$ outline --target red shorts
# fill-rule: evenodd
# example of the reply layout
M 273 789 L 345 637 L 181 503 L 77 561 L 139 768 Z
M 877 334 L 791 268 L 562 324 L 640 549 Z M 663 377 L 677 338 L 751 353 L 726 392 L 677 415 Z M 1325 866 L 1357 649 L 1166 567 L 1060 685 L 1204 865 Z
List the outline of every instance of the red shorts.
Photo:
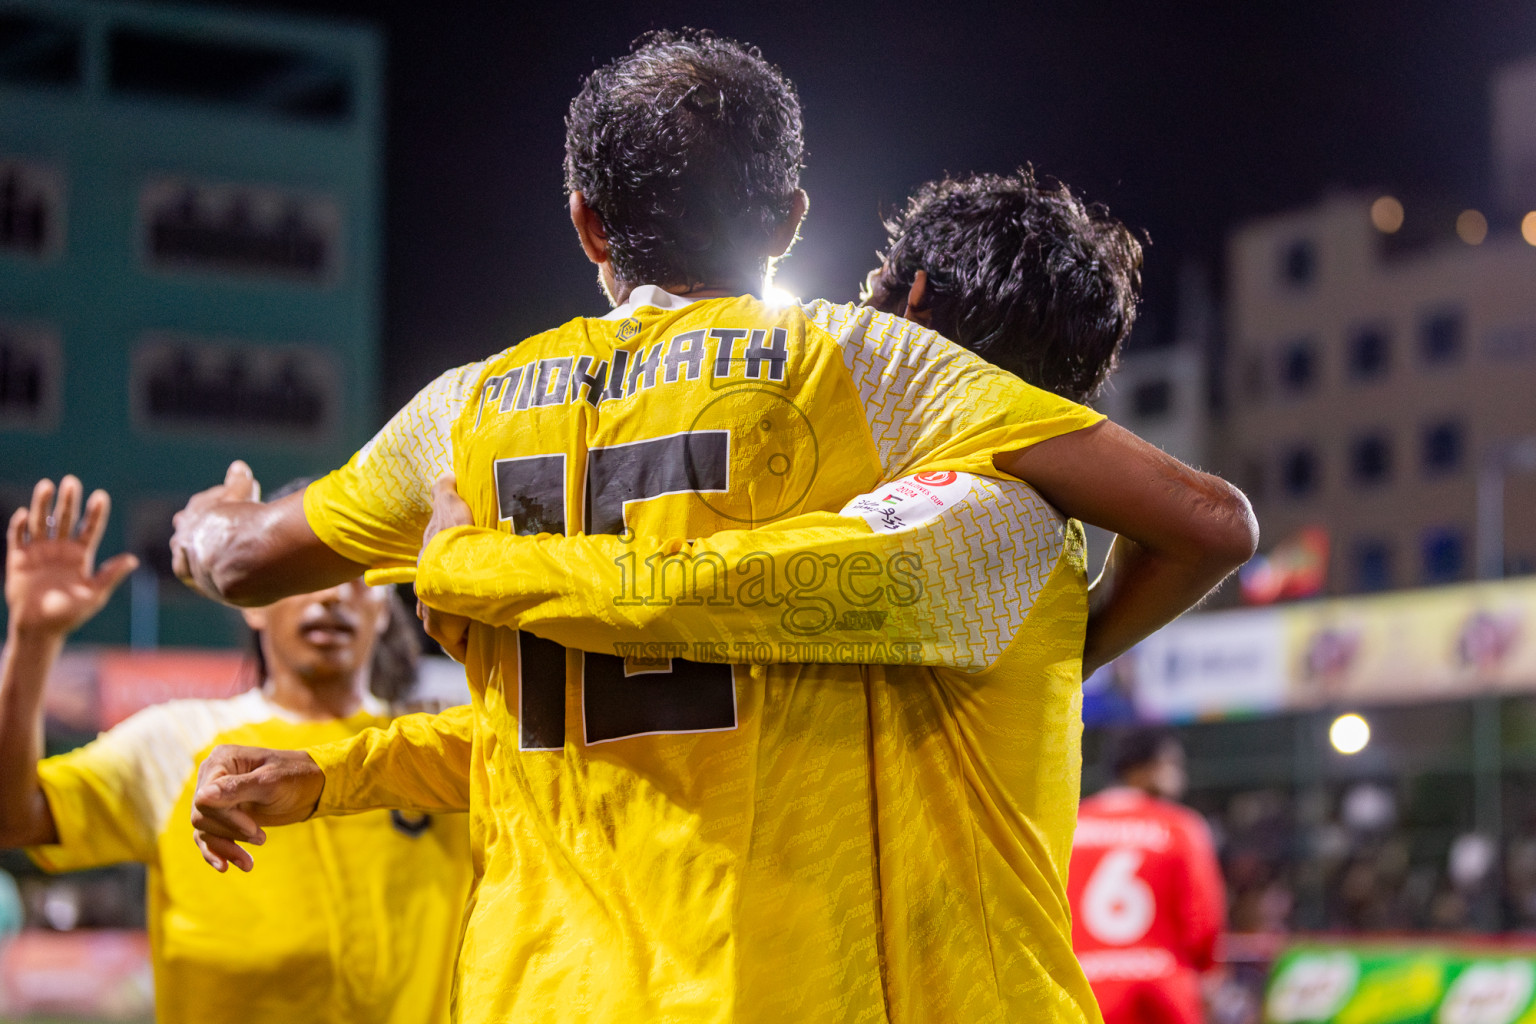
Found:
M 1173 975 L 1158 979 L 1098 981 L 1091 984 L 1106 1024 L 1203 1024 L 1204 1017 L 1199 978 L 1194 971 L 1184 970 Z

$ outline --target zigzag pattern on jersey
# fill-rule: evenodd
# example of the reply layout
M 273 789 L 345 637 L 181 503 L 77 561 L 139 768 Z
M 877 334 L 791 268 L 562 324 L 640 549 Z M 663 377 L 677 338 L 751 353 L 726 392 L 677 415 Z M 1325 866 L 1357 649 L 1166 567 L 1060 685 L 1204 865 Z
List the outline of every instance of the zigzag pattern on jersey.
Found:
M 812 323 L 835 337 L 864 408 L 871 433 L 887 480 L 913 472 L 914 462 L 906 453 L 932 449 L 948 432 L 957 410 L 969 423 L 977 420 L 979 411 L 998 405 L 997 397 L 988 386 L 993 375 L 1005 372 L 935 333 L 900 317 L 861 306 L 832 304 L 820 299 L 801 308 Z
M 447 370 L 417 394 L 357 453 L 356 464 L 364 472 L 357 474 L 358 485 L 368 487 L 368 498 L 393 515 L 407 521 L 424 520 L 431 515 L 431 489 L 439 477 L 453 469 L 451 428 L 490 359 Z
M 973 477 L 973 490 L 966 500 L 950 507 L 934 524 L 938 529 L 916 529 L 912 535 L 922 564 L 929 597 L 920 607 L 933 615 L 936 642 L 954 648 L 952 665 L 975 672 L 993 666 L 1023 627 L 1036 598 L 1054 570 L 1065 545 L 1065 519 L 1025 483 Z M 998 543 L 1005 536 L 1015 543 Z

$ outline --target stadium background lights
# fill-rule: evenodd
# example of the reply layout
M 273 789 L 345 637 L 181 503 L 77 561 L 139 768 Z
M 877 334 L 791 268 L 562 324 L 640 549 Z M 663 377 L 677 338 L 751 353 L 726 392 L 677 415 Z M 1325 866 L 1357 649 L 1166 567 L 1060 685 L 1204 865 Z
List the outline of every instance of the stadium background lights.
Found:
M 762 293 L 763 302 L 770 306 L 785 306 L 798 304 L 800 300 L 792 290 L 773 283 L 774 278 L 765 278 Z
M 1488 226 L 1486 218 L 1480 211 L 1473 209 L 1466 209 L 1458 216 L 1456 222 L 1456 232 L 1463 242 L 1470 245 L 1480 245 L 1486 238 L 1488 231 Z
M 1352 755 L 1358 753 L 1366 747 L 1370 739 L 1370 728 L 1368 722 L 1359 714 L 1350 713 L 1341 715 L 1334 720 L 1329 729 L 1329 739 L 1335 750 L 1346 755 Z
M 1531 211 L 1526 214 L 1522 220 L 1521 225 L 1521 234 L 1525 241 L 1532 246 L 1536 246 L 1536 211 Z
M 1383 195 L 1373 202 L 1370 209 L 1371 222 L 1376 229 L 1386 234 L 1395 233 L 1401 228 L 1404 220 L 1404 208 L 1398 199 L 1389 195 Z

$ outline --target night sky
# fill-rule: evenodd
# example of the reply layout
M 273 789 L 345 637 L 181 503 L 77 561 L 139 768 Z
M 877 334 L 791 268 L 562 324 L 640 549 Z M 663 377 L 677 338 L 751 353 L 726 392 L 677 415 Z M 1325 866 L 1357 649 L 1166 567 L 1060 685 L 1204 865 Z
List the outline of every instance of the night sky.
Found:
M 599 4 L 334 0 L 266 0 L 234 6 L 348 17 L 378 24 L 387 34 L 388 102 L 384 383 L 391 410 L 442 368 L 484 356 L 528 334 L 606 307 L 567 220 L 560 170 L 564 110 L 585 71 L 620 53 L 646 28 L 694 25 L 756 43 L 798 86 L 805 114 L 811 211 L 800 243 L 780 268 L 781 281 L 801 296 L 851 300 L 883 237 L 878 220 L 917 183 L 948 171 L 1005 170 L 1026 162 L 1069 183 L 1150 237 L 1145 344 L 1168 332 L 1177 267 L 1193 260 L 1218 275 L 1225 231 L 1246 218 L 1313 201 L 1333 186 L 1381 188 L 1475 206 L 1488 194 L 1488 76 L 1500 65 L 1536 52 L 1536 3 L 1492 0 L 1333 3 L 953 4 L 804 2 Z

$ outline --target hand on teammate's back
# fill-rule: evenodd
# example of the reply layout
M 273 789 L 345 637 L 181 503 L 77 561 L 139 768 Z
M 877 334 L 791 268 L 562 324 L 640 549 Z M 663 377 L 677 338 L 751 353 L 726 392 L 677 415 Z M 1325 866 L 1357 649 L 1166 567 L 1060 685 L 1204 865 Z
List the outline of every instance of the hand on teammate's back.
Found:
M 423 534 L 421 549 L 425 549 L 435 536 L 442 531 L 456 526 L 474 525 L 472 513 L 468 505 L 457 492 L 455 475 L 448 473 L 439 478 L 433 489 L 433 512 Z M 469 619 L 432 609 L 418 598 L 416 610 L 427 634 L 442 647 L 445 653 L 462 665 L 467 655 L 467 636 Z
M 96 490 L 84 504 L 84 517 L 80 518 L 83 489 L 78 477 L 65 476 L 56 490 L 51 480 L 42 480 L 35 486 L 30 507 L 16 509 L 8 523 L 5 592 L 12 634 L 32 633 L 61 638 L 97 614 L 123 579 L 137 567 L 138 559 L 132 553 L 119 553 L 97 569 L 93 565 L 107 522 L 111 502 L 105 490 Z
M 306 752 L 230 745 L 216 746 L 200 766 L 191 815 L 195 840 L 205 860 L 222 873 L 232 863 L 248 873 L 255 866 L 251 856 L 238 842 L 260 845 L 266 841 L 263 825 L 284 825 L 306 820 L 314 812 L 325 784 L 322 772 Z

